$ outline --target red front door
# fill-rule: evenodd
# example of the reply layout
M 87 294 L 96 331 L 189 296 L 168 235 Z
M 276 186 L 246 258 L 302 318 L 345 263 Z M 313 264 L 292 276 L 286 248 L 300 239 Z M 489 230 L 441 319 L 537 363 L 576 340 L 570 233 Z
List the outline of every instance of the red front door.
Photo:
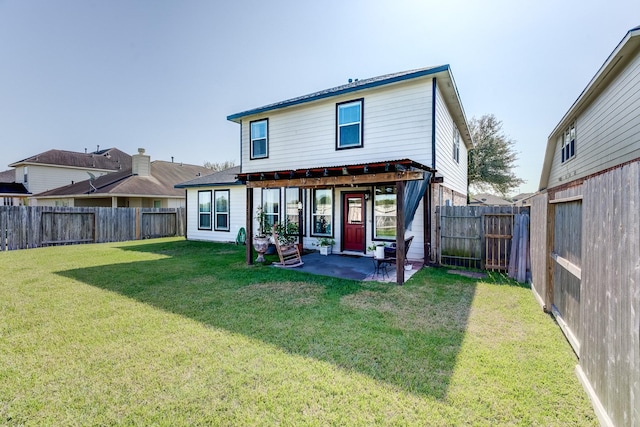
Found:
M 363 193 L 348 193 L 343 195 L 343 250 L 350 251 L 364 252 L 366 243 L 365 232 L 365 201 Z

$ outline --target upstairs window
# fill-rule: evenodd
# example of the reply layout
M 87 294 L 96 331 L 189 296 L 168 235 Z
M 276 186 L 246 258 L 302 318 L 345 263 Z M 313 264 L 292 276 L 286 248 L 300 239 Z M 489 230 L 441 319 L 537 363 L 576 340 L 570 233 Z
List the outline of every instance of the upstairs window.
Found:
M 211 200 L 212 195 L 211 191 L 198 191 L 198 210 L 199 214 L 198 223 L 198 229 L 210 230 L 212 229 L 211 218 L 211 209 L 212 205 Z
M 460 134 L 456 126 L 454 124 L 453 141 L 453 158 L 458 164 L 459 162 L 460 140 Z
M 336 149 L 363 147 L 363 128 L 362 124 L 363 112 L 363 99 L 350 101 L 336 105 L 336 121 L 337 125 L 336 134 Z
M 572 124 L 564 133 L 562 141 L 561 154 L 561 162 L 563 163 L 575 157 L 576 133 L 575 124 Z
M 251 159 L 268 158 L 268 118 L 263 120 L 255 121 L 250 123 L 250 139 Z

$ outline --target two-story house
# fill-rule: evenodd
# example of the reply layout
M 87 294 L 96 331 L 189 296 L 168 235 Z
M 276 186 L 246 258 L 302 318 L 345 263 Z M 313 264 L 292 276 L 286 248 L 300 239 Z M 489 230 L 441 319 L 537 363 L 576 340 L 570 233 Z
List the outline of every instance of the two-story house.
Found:
M 89 179 L 91 177 L 99 177 L 110 173 L 119 172 L 123 170 L 131 169 L 131 156 L 115 148 L 111 148 L 90 152 L 76 152 L 53 149 L 10 164 L 15 173 L 14 182 L 23 184 L 30 194 L 36 194 Z M 30 204 L 36 204 L 35 199 L 30 199 Z
M 473 146 L 468 124 L 449 64 L 352 81 L 344 85 L 230 115 L 227 119 L 241 125 L 241 172 L 237 177 L 247 185 L 247 229 L 248 240 L 257 226 L 253 217 L 257 205 L 262 207 L 272 222 L 288 220 L 297 223 L 301 217 L 304 245 L 309 248 L 318 238 L 327 237 L 336 240 L 334 251 L 346 254 L 364 254 L 373 242 L 397 243 L 399 254 L 408 235 L 414 238 L 407 257 L 429 260 L 433 233 L 432 216 L 436 204 L 467 204 L 467 152 Z

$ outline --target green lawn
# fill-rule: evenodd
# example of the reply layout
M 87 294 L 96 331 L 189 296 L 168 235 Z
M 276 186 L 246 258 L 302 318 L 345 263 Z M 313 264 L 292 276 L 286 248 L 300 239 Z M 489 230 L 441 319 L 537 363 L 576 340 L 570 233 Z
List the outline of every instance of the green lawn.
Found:
M 58 247 L 0 253 L 0 425 L 428 425 L 597 425 L 597 419 L 573 371 L 577 360 L 552 319 L 541 311 L 529 289 L 499 277 L 478 281 L 448 274 L 440 269 L 423 269 L 404 286 L 333 279 L 259 265 L 245 266 L 244 247 L 170 239 L 139 242 Z

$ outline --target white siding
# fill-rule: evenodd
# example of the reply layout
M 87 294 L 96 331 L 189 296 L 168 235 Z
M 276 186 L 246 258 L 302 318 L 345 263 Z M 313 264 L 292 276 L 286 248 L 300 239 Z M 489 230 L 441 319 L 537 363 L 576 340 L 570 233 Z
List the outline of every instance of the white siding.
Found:
M 439 175 L 444 176 L 444 181 L 443 186 L 465 195 L 467 194 L 467 163 L 468 153 L 462 137 L 460 139 L 459 158 L 459 162 L 456 162 L 453 155 L 454 121 L 443 100 L 442 94 L 438 88 L 436 98 L 436 169 Z
M 550 172 L 548 187 L 551 188 L 640 157 L 640 54 L 638 54 L 614 80 L 576 120 L 576 157 L 561 164 L 561 137 L 557 139 L 552 167 Z
M 431 79 L 420 79 L 416 81 L 393 84 L 275 111 L 243 119 L 242 130 L 242 169 L 244 173 L 250 172 L 348 164 L 409 158 L 427 165 L 431 165 Z M 337 103 L 364 97 L 363 148 L 336 150 L 335 108 Z M 250 160 L 249 143 L 249 121 L 269 118 L 269 159 Z
M 187 189 L 187 240 L 195 240 L 225 242 L 235 242 L 239 229 L 243 226 L 246 230 L 246 188 L 243 186 L 231 186 L 229 187 L 217 186 L 215 187 L 205 187 L 191 188 Z M 230 190 L 229 194 L 230 212 L 230 231 L 198 230 L 198 191 L 212 191 L 212 197 L 215 190 Z
M 35 194 L 72 184 L 72 182 L 78 182 L 88 180 L 90 177 L 88 171 L 97 177 L 106 174 L 106 171 L 98 170 L 88 170 L 36 165 L 28 165 L 28 182 L 26 186 L 31 193 Z M 18 175 L 22 178 L 22 168 L 18 167 Z

